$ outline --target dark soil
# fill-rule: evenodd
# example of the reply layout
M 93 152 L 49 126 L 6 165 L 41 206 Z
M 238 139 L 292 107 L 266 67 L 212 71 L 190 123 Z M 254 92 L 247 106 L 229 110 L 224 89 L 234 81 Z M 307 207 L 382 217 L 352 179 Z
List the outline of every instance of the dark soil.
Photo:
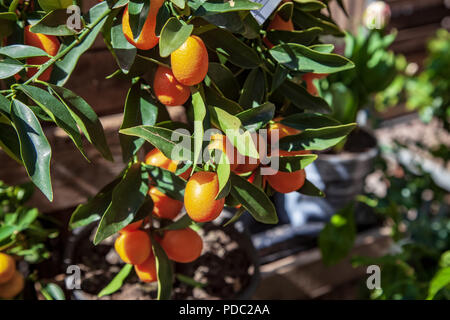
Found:
M 201 257 L 192 263 L 186 264 L 175 264 L 175 273 L 190 277 L 199 283 L 206 284 L 202 287 L 194 287 L 176 279 L 174 283 L 173 299 L 185 300 L 192 299 L 228 299 L 237 298 L 242 291 L 250 284 L 255 268 L 252 262 L 248 240 L 245 236 L 232 227 L 223 228 L 212 224 L 206 224 L 200 233 L 204 241 L 204 249 Z M 82 272 L 81 287 L 85 299 L 91 300 L 98 299 L 97 295 L 113 278 L 123 267 L 123 263 L 113 249 L 114 238 L 107 239 L 102 244 L 95 246 L 92 243 L 93 234 L 90 239 L 84 238 L 77 244 L 73 263 L 79 266 Z M 145 284 L 140 282 L 133 270 L 120 290 L 110 296 L 102 297 L 103 300 L 147 300 L 156 298 L 157 288 L 157 283 Z

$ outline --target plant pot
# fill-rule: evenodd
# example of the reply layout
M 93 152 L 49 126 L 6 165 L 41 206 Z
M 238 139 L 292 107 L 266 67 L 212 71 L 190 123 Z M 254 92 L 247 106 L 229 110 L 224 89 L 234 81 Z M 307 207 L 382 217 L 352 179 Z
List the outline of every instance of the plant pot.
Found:
M 192 263 L 186 264 L 174 264 L 174 273 L 189 277 L 199 282 L 206 282 L 210 284 L 204 288 L 194 288 L 178 279 L 174 281 L 173 299 L 250 299 L 258 286 L 260 277 L 258 260 L 256 251 L 247 232 L 231 226 L 225 228 L 212 224 L 206 224 L 203 228 L 204 249 L 201 257 Z M 75 230 L 69 241 L 65 255 L 65 265 L 78 265 L 81 270 L 81 290 L 73 290 L 71 299 L 80 300 L 92 300 L 99 299 L 97 295 L 113 278 L 122 267 L 123 263 L 114 251 L 113 246 L 114 236 L 95 246 L 91 243 L 95 224 L 86 227 Z M 157 292 L 157 283 L 141 283 L 132 269 L 121 289 L 115 293 L 100 299 L 117 300 L 140 300 L 155 299 Z M 245 275 L 242 271 L 246 266 L 254 271 Z M 237 283 L 226 283 L 227 278 L 233 278 Z M 236 288 L 238 282 L 242 282 L 239 290 L 233 290 L 233 286 Z M 72 283 L 72 279 L 68 278 L 67 282 Z

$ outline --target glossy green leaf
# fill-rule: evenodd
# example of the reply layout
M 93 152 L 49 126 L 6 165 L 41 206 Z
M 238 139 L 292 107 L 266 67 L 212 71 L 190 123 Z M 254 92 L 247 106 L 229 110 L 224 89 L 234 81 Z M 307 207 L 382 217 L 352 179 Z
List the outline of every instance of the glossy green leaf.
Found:
M 441 269 L 435 274 L 430 283 L 428 293 L 427 300 L 432 300 L 440 290 L 444 288 L 450 284 L 450 267 L 446 267 Z
M 18 213 L 17 221 L 16 224 L 17 228 L 21 231 L 26 229 L 38 218 L 39 214 L 39 213 L 38 209 L 34 208 L 30 209 L 26 208 L 20 208 L 16 214 Z
M 145 218 L 143 217 L 137 217 L 138 210 L 144 203 L 149 188 L 148 183 L 148 175 L 141 167 L 140 163 L 135 163 L 128 169 L 123 178 L 114 189 L 112 195 L 112 202 L 102 217 L 95 235 L 94 244 L 96 245 L 120 230 L 138 218 Z
M 105 23 L 107 19 L 106 15 L 90 32 L 87 36 L 60 60 L 55 63 L 53 69 L 50 82 L 60 86 L 63 86 L 67 81 L 74 69 L 81 55 L 91 47 Z M 106 12 L 110 10 L 106 1 L 102 1 L 102 2 L 91 8 L 88 13 L 86 20 L 89 22 L 93 22 Z M 63 50 L 68 45 L 66 41 L 62 45 L 60 50 Z M 73 38 L 70 42 L 74 40 Z
M 217 173 L 219 184 L 219 188 L 218 193 L 216 197 L 216 199 L 221 199 L 227 196 L 230 190 L 230 186 L 229 181 L 231 171 L 230 168 L 230 163 L 228 158 L 225 152 L 219 151 L 217 152 L 220 152 L 220 159 L 217 165 Z
M 108 145 L 103 127 L 98 117 L 93 109 L 85 100 L 68 89 L 50 84 L 51 89 L 55 92 L 71 113 L 77 124 L 90 143 L 92 143 L 105 159 L 113 161 L 112 155 Z
M 77 33 L 76 31 L 68 27 L 67 22 L 70 15 L 68 14 L 66 9 L 59 9 L 50 12 L 46 15 L 38 22 L 30 27 L 30 31 L 34 33 L 40 33 L 48 35 L 61 36 L 69 36 L 73 35 Z
M 318 36 L 322 31 L 322 29 L 318 27 L 314 27 L 304 30 L 296 30 L 292 31 L 280 30 L 269 30 L 267 33 L 267 37 L 270 42 L 274 45 L 285 43 L 295 43 L 304 45 L 308 45 L 315 41 Z
M 333 44 L 315 44 L 317 45 L 313 45 L 309 46 L 310 49 L 318 52 L 325 53 L 331 53 L 333 52 L 335 47 L 334 46 Z
M 270 53 L 274 59 L 288 68 L 295 71 L 310 72 L 322 74 L 327 74 L 334 73 L 354 68 L 354 64 L 346 58 L 335 54 L 323 53 L 299 44 L 289 43 L 275 46 L 274 48 L 270 49 Z
M 285 80 L 280 86 L 277 90 L 280 93 L 288 99 L 289 99 L 292 104 L 301 110 L 309 110 L 315 112 L 326 113 L 330 113 L 331 110 L 327 102 L 323 99 L 319 97 L 313 96 L 307 92 L 307 90 L 302 86 L 297 84 L 290 80 Z
M 354 217 L 354 204 L 351 203 L 332 216 L 330 220 L 320 234 L 319 239 L 319 246 L 322 256 L 322 261 L 327 265 L 331 265 L 335 264 L 345 257 L 347 256 L 353 246 L 356 235 L 356 229 Z
M 117 185 L 123 178 L 120 176 L 110 183 L 104 187 L 91 199 L 85 204 L 80 204 L 75 210 L 72 214 L 70 220 L 69 225 L 71 229 L 73 229 L 87 225 L 95 221 L 99 221 L 110 205 L 112 200 L 112 193 L 114 189 Z
M 243 68 L 255 68 L 259 66 L 261 62 L 257 52 L 234 36 L 231 32 L 221 29 L 214 29 L 201 34 L 200 36 L 203 40 L 208 48 L 227 58 L 232 63 Z
M 242 129 L 242 124 L 238 117 L 232 115 L 221 109 L 216 107 L 210 107 L 211 122 L 214 124 L 224 132 L 231 142 L 242 155 L 247 156 L 258 159 L 259 155 L 252 138 L 250 132 Z
M 77 124 L 68 108 L 55 97 L 46 91 L 37 87 L 26 85 L 20 85 L 18 88 L 23 92 L 41 108 L 60 128 L 64 130 L 73 141 L 83 155 L 87 160 L 82 142 L 81 135 L 77 126 Z
M 193 25 L 188 25 L 174 17 L 171 17 L 166 23 L 163 28 L 161 32 L 159 43 L 159 51 L 161 57 L 168 57 L 171 53 L 179 48 L 188 38 L 191 34 L 194 27 Z
M 319 189 L 312 183 L 308 180 L 306 178 L 304 185 L 298 190 L 296 191 L 298 192 L 305 195 L 309 196 L 325 198 L 325 193 L 321 190 Z
M 236 11 L 251 10 L 258 10 L 262 5 L 253 1 L 247 0 L 231 1 L 211 0 L 207 1 L 199 0 L 188 0 L 188 4 L 194 12 L 194 16 L 202 16 L 220 13 Z
M 231 192 L 232 196 L 238 200 L 242 205 L 253 217 L 256 221 L 267 224 L 278 224 L 278 219 L 275 208 L 272 202 L 262 190 L 248 181 L 244 178 L 234 174 L 231 174 L 231 185 L 232 183 Z
M 20 151 L 22 160 L 28 175 L 33 182 L 51 202 L 53 200 L 53 196 L 50 173 L 51 148 L 38 120 L 32 111 L 24 104 L 17 100 L 13 100 L 11 107 L 11 116 L 20 141 Z
M 58 9 L 64 9 L 72 5 L 74 1 L 70 0 L 38 0 L 39 6 L 44 10 L 47 12 Z
M 177 230 L 184 229 L 189 227 L 193 224 L 195 223 L 189 216 L 188 214 L 184 214 L 183 216 L 174 222 L 160 229 L 165 231 L 168 230 Z
M 307 166 L 313 162 L 317 159 L 317 155 L 311 154 L 307 154 L 305 155 L 285 156 L 279 157 L 278 156 L 276 160 L 279 162 L 279 170 L 285 172 L 293 172 L 304 169 Z
M 203 147 L 204 128 L 203 124 L 207 113 L 205 104 L 202 95 L 201 91 L 195 88 L 191 88 L 192 102 L 194 113 L 194 150 L 193 167 L 195 167 L 202 153 Z
M 22 59 L 30 57 L 45 56 L 49 56 L 45 51 L 39 48 L 31 46 L 26 45 L 22 45 L 16 44 L 18 45 L 11 45 L 4 47 L 0 48 L 0 55 L 5 55 L 11 58 L 16 59 Z
M 16 161 L 20 163 L 22 162 L 20 152 L 20 143 L 16 132 L 14 128 L 11 124 L 5 123 L 0 121 L 0 147 L 5 153 Z
M 243 109 L 239 104 L 234 101 L 223 96 L 222 96 L 213 89 L 208 87 L 205 87 L 205 92 L 206 102 L 208 106 L 211 106 L 218 107 L 224 110 L 233 115 L 238 113 L 242 111 Z
M 9 238 L 10 237 L 17 231 L 17 228 L 15 226 L 7 225 L 2 225 L 4 226 L 0 226 L 0 241 L 2 241 Z
M 254 68 L 256 69 L 251 70 L 247 77 L 245 81 L 239 101 L 240 105 L 246 108 L 251 108 L 255 106 L 260 105 L 265 99 L 266 87 L 265 74 L 263 70 L 259 68 Z
M 173 279 L 173 269 L 171 261 L 168 258 L 164 250 L 156 240 L 152 236 L 152 242 L 153 252 L 155 256 L 156 262 L 156 266 L 158 282 L 158 289 L 157 300 L 168 300 L 171 298 Z
M 48 283 L 44 285 L 43 285 L 41 289 L 41 293 L 44 295 L 47 300 L 56 300 L 60 301 L 65 300 L 65 296 L 64 292 L 61 288 L 61 287 L 54 283 Z
M 137 52 L 137 48 L 128 42 L 124 35 L 122 28 L 121 19 L 116 18 L 113 23 L 111 30 L 111 45 L 114 51 L 115 56 L 118 64 L 123 73 L 126 74 L 128 73 L 135 60 Z
M 174 173 L 165 169 L 158 167 L 145 164 L 142 164 L 143 168 L 147 172 L 149 176 L 152 180 L 152 185 L 156 186 L 160 191 L 172 198 L 180 201 L 184 201 L 184 190 L 186 186 L 186 181 L 178 176 Z
M 316 11 L 324 9 L 328 6 L 322 2 L 317 0 L 293 0 L 297 8 L 303 11 L 309 12 L 310 11 Z
M 8 57 L 0 57 L 0 79 L 5 79 L 10 77 L 16 74 L 22 70 L 23 68 L 24 70 L 24 65 L 19 61 L 15 59 Z
M 214 84 L 217 89 L 227 98 L 231 100 L 237 101 L 239 97 L 239 92 L 240 90 L 238 82 L 229 68 L 222 64 L 214 62 L 209 63 L 208 75 L 211 80 Z
M 188 132 L 179 130 L 175 131 L 161 127 L 151 126 L 139 126 L 125 129 L 121 129 L 120 132 L 122 134 L 139 137 L 144 139 L 156 147 L 167 157 L 173 160 L 190 161 L 194 158 L 190 147 L 194 144 L 191 136 Z
M 139 82 L 135 82 L 129 90 L 126 98 L 123 121 L 120 128 L 121 130 L 141 125 L 153 125 L 157 122 L 158 108 L 157 103 L 149 93 L 142 88 L 142 84 Z M 119 135 L 122 151 L 123 161 L 126 162 L 141 148 L 145 141 L 144 139 L 126 135 Z
M 271 92 L 273 92 L 279 88 L 285 81 L 287 78 L 289 74 L 289 70 L 287 68 L 280 64 L 277 64 L 275 71 L 275 72 L 272 77 L 271 90 Z
M 325 127 L 317 129 L 307 129 L 299 134 L 285 137 L 280 140 L 280 148 L 287 151 L 308 150 L 324 150 L 334 146 L 343 140 L 357 125 L 353 123 L 351 124 L 329 127 Z
M 275 105 L 269 102 L 264 104 L 241 112 L 235 116 L 240 119 L 245 129 L 251 132 L 255 132 L 266 125 L 269 121 L 273 119 L 275 112 Z
M 322 34 L 328 34 L 336 36 L 345 36 L 344 32 L 335 24 L 329 21 L 322 19 L 311 14 L 307 12 L 302 11 L 296 6 L 295 6 L 293 15 L 292 20 L 297 29 L 307 29 L 313 27 L 320 27 L 322 30 Z
M 184 9 L 186 5 L 186 1 L 184 0 L 171 0 L 172 3 L 181 9 Z
M 100 298 L 104 296 L 110 295 L 120 289 L 133 268 L 133 265 L 129 264 L 125 264 L 121 270 L 119 272 L 106 287 L 102 289 L 98 295 L 99 299 Z
M 308 129 L 319 129 L 325 127 L 339 126 L 340 124 L 338 121 L 329 116 L 325 115 L 310 113 L 298 113 L 286 117 L 279 122 L 285 125 L 302 131 Z
M 138 40 L 141 35 L 142 30 L 150 11 L 151 4 L 151 0 L 130 0 L 128 4 L 129 23 L 132 33 L 134 40 Z

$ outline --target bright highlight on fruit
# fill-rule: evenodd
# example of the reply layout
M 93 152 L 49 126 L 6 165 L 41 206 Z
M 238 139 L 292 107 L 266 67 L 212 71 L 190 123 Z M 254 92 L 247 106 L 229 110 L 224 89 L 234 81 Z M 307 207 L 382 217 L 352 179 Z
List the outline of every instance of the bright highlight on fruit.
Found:
M 116 251 L 120 257 L 125 263 L 134 264 L 134 265 L 143 263 L 147 259 L 151 253 L 151 241 L 149 237 L 145 231 L 135 230 L 137 231 L 123 233 L 116 239 L 114 247 Z
M 170 69 L 165 67 L 159 66 L 155 74 L 153 84 L 153 88 L 156 96 L 161 103 L 167 106 L 181 106 L 189 99 L 190 95 L 190 88 L 178 82 L 174 75 Z
M 181 47 L 171 53 L 171 67 L 176 79 L 182 84 L 188 86 L 193 86 L 203 81 L 208 71 L 209 63 L 208 53 L 204 42 L 197 36 L 190 36 Z

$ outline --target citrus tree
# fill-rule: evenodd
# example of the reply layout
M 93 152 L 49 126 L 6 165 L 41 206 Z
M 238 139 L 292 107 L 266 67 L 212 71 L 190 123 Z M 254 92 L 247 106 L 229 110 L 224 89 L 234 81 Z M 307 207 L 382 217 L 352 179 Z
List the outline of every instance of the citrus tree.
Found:
M 123 120 L 119 133 L 125 167 L 122 172 L 88 202 L 79 206 L 72 215 L 70 226 L 74 228 L 98 221 L 94 244 L 120 232 L 114 247 L 127 264 L 104 293 L 115 291 L 133 266 L 141 280 L 147 282 L 158 281 L 158 299 L 170 298 L 173 277 L 171 261 L 182 263 L 193 261 L 201 254 L 203 243 L 192 226 L 216 219 L 225 205 L 238 209 L 230 224 L 246 212 L 262 223 L 275 224 L 279 221 L 270 197 L 273 192 L 300 192 L 308 195 L 324 196 L 307 178 L 303 169 L 318 157 L 311 152 L 327 149 L 342 141 L 355 127 L 355 123 L 343 124 L 327 115 L 333 109 L 318 95 L 312 79 L 354 68 L 352 61 L 333 53 L 334 46 L 321 41 L 323 35 L 344 36 L 332 19 L 327 1 L 307 0 L 283 1 L 272 13 L 264 11 L 261 2 L 269 7 L 268 1 L 170 0 L 111 0 L 98 3 L 80 17 L 80 24 L 76 26 L 76 9 L 56 0 L 41 0 L 37 3 L 14 1 L 2 7 L 0 17 L 4 39 L 0 51 L 1 77 L 5 85 L 0 95 L 1 147 L 12 157 L 24 165 L 32 181 L 51 201 L 52 191 L 49 167 L 51 148 L 41 128 L 41 121 L 50 121 L 63 128 L 83 155 L 82 134 L 107 160 L 111 157 L 100 122 L 87 102 L 64 86 L 81 55 L 86 52 L 100 33 L 117 64 L 117 71 L 108 76 L 126 79 L 130 86 L 124 105 Z M 177 105 L 185 106 L 188 122 L 181 123 L 170 119 L 166 108 Z M 138 152 L 147 141 L 155 148 L 142 159 Z

